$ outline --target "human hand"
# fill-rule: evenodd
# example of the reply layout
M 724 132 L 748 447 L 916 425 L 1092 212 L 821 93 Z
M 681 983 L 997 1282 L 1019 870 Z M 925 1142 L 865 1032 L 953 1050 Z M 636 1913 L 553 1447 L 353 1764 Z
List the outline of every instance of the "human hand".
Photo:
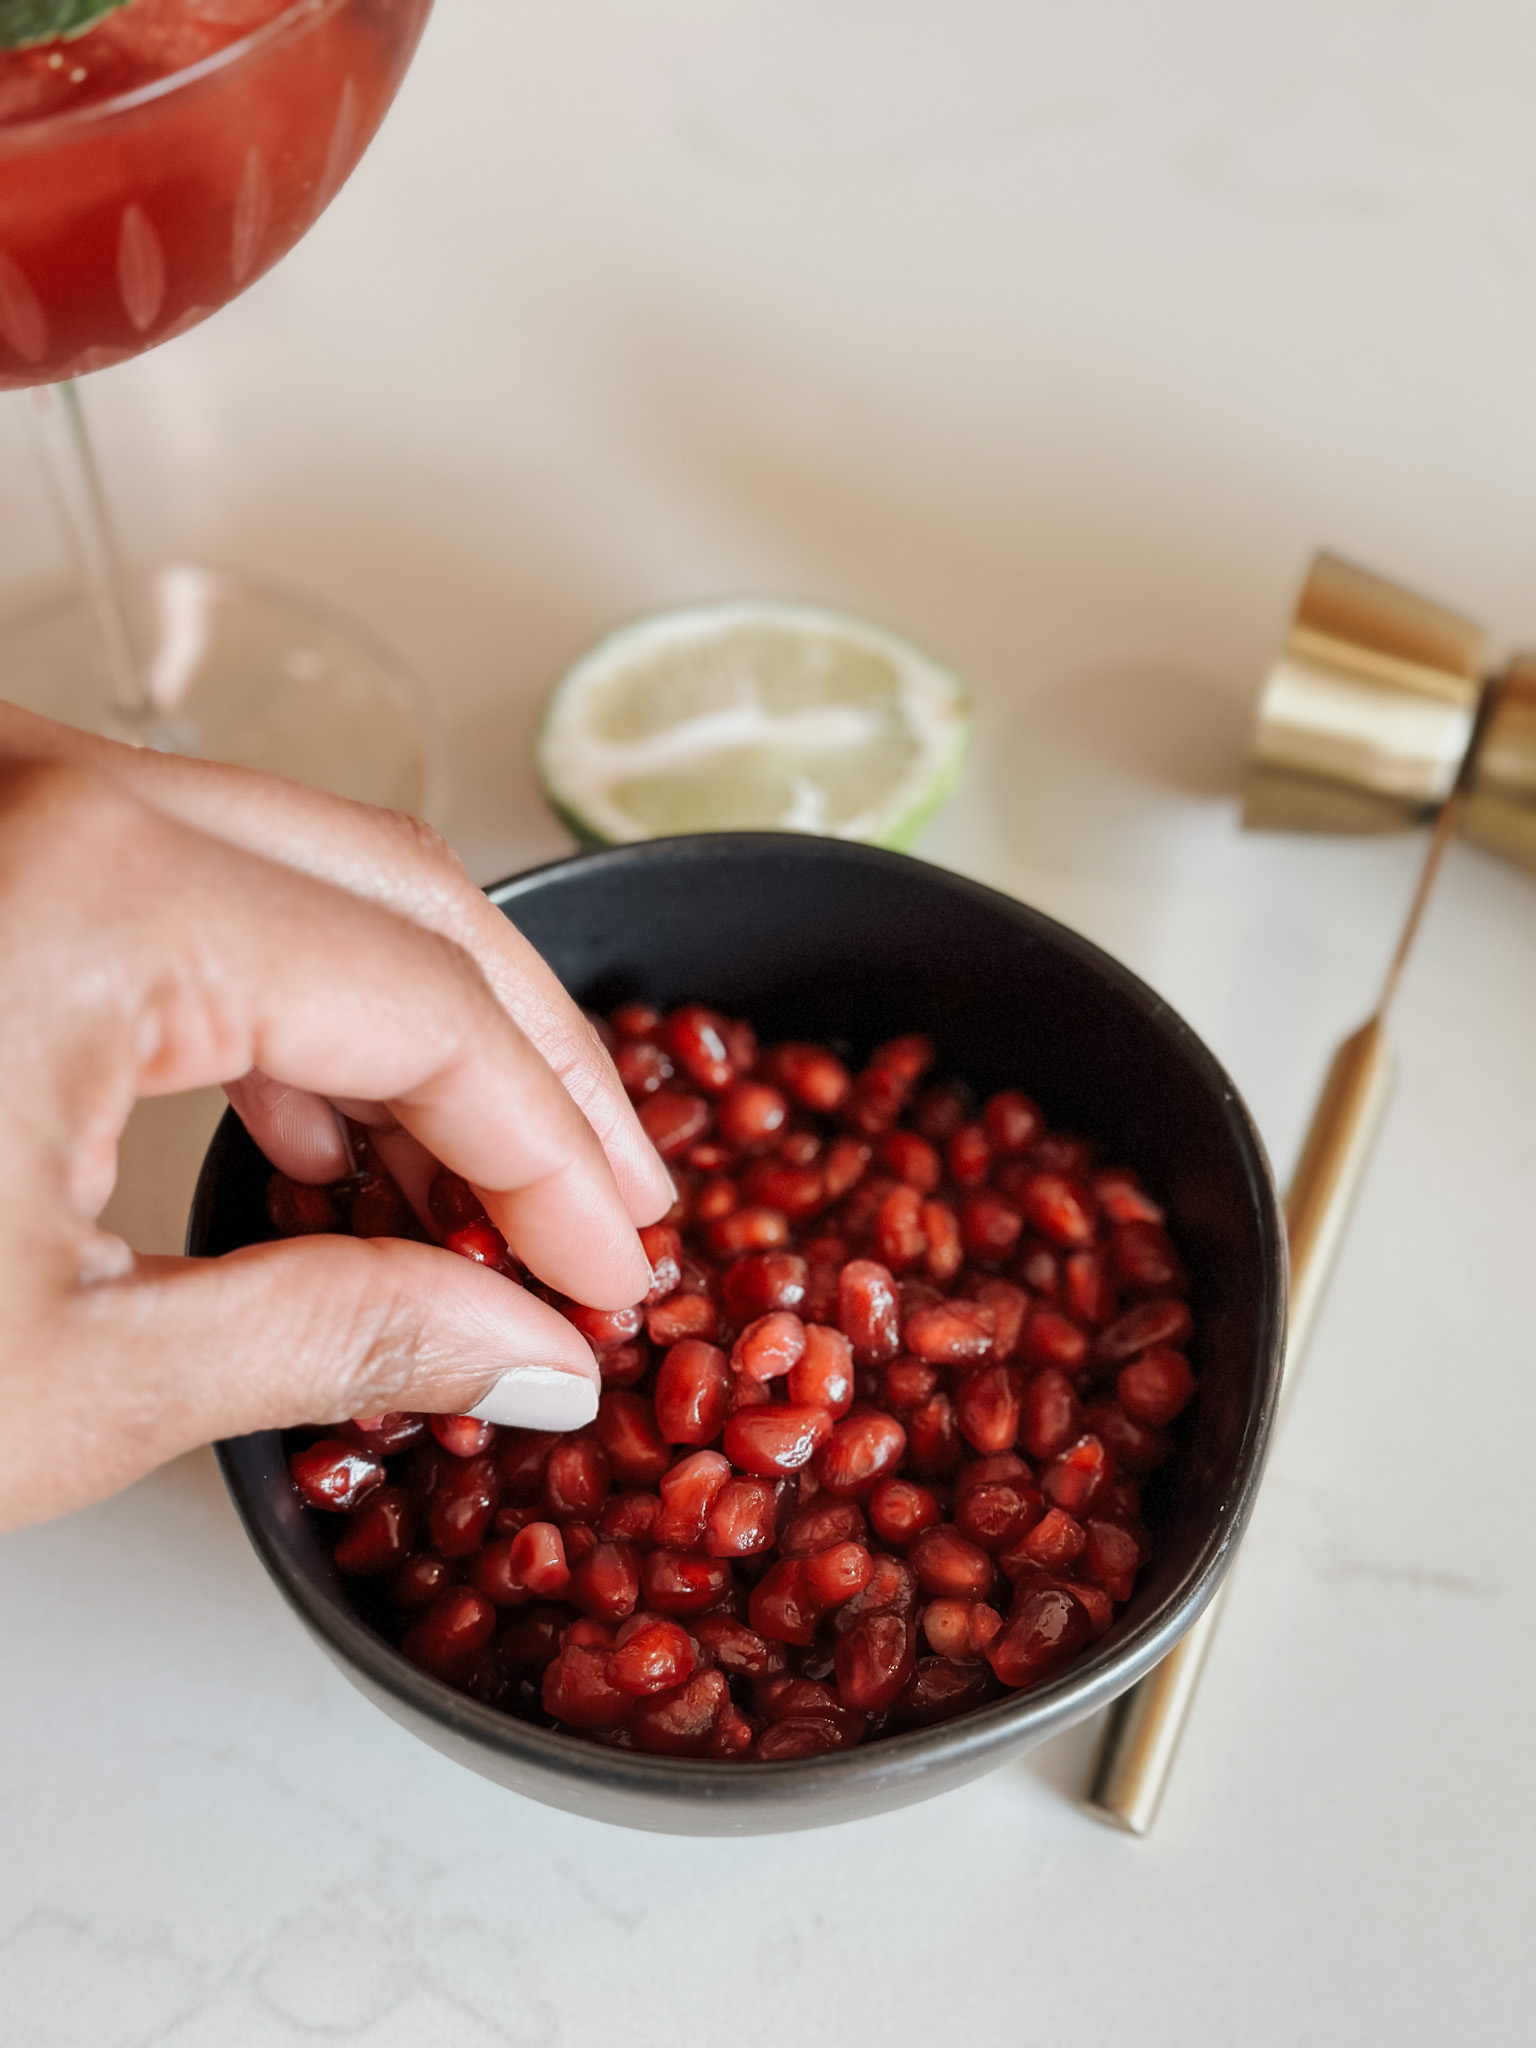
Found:
M 137 1256 L 95 1226 L 115 1179 L 116 1145 L 135 1098 L 221 1082 L 272 1163 L 294 1179 L 322 1183 L 348 1171 L 347 1141 L 335 1105 L 371 1127 L 378 1151 L 419 1209 L 436 1159 L 468 1179 L 525 1265 L 554 1288 L 597 1307 L 623 1307 L 644 1296 L 650 1272 L 635 1229 L 666 1212 L 672 1189 L 594 1033 L 545 965 L 424 827 L 249 772 L 135 751 L 0 706 L 0 1038 L 7 1076 L 0 1107 L 0 1380 L 8 1426 L 0 1445 L 0 1527 L 42 1518 L 98 1498 L 211 1436 L 407 1408 L 481 1413 L 501 1422 L 575 1428 L 596 1412 L 597 1372 L 588 1344 L 556 1310 L 505 1278 L 427 1244 L 317 1236 L 256 1246 L 210 1261 Z

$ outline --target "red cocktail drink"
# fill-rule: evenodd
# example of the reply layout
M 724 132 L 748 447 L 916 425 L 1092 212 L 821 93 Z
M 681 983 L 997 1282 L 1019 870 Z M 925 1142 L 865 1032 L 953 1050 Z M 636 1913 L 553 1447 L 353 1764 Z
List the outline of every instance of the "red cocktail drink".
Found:
M 130 0 L 75 38 L 0 53 L 0 389 L 54 382 L 128 358 L 192 327 L 251 283 L 300 239 L 348 176 L 390 104 L 419 37 L 432 0 Z

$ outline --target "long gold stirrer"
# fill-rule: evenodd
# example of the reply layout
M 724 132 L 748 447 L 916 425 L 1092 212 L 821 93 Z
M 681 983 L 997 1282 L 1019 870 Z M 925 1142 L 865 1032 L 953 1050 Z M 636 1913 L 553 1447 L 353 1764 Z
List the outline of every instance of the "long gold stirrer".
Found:
M 1290 1306 L 1280 1411 L 1288 1404 L 1390 1095 L 1394 1066 L 1385 1023 L 1448 845 L 1459 826 L 1482 825 L 1479 763 L 1506 698 L 1519 695 L 1519 663 L 1503 693 L 1482 688 L 1483 636 L 1470 622 L 1325 554 L 1315 560 L 1283 652 L 1263 693 L 1244 822 L 1283 829 L 1386 830 L 1439 807 L 1414 894 L 1372 1016 L 1336 1049 L 1284 1204 L 1290 1255 Z M 1225 1585 L 1174 1649 L 1113 1710 L 1085 1800 L 1094 1816 L 1141 1836 L 1153 1826 L 1223 1602 Z M 1477 837 L 1518 858 L 1528 858 L 1532 764 L 1522 751 L 1515 796 Z M 1511 703 L 1501 725 L 1523 742 L 1530 708 Z

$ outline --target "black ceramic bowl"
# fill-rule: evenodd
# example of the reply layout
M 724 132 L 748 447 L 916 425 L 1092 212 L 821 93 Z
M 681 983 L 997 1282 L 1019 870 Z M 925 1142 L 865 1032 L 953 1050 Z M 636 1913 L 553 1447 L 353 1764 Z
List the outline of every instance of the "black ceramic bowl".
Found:
M 949 1723 L 803 1762 L 751 1764 L 675 1759 L 602 1749 L 481 1706 L 416 1669 L 359 1618 L 288 1478 L 278 1433 L 259 1433 L 219 1447 L 227 1482 L 259 1556 L 313 1635 L 363 1693 L 437 1749 L 504 1785 L 582 1815 L 660 1831 L 722 1835 L 813 1827 L 890 1809 L 962 1784 L 1092 1714 L 1146 1672 L 1190 1625 L 1219 1585 L 1252 1505 L 1271 1429 L 1284 1331 L 1286 1266 L 1282 1223 L 1264 1151 L 1231 1081 L 1196 1036 L 1149 988 L 1089 943 L 1020 903 L 903 856 L 835 840 L 776 834 L 712 834 L 588 853 L 508 881 L 489 893 L 584 1003 L 603 1010 L 630 996 L 669 1005 L 693 997 L 750 1017 L 766 1036 L 847 1039 L 858 1053 L 901 1031 L 931 1033 L 945 1067 L 985 1090 L 1016 1083 L 1038 1098 L 1052 1122 L 1082 1131 L 1140 1171 L 1161 1200 L 1192 1275 L 1199 1385 L 1165 1489 L 1154 1560 L 1115 1623 L 1063 1676 Z M 196 1192 L 188 1249 L 209 1256 L 266 1236 L 263 1160 L 231 1113 L 216 1132 Z

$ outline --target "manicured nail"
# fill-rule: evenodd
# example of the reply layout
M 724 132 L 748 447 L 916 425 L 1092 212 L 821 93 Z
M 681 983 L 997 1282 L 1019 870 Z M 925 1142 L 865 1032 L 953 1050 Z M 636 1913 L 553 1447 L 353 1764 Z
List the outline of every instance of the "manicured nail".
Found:
M 516 1367 L 504 1374 L 486 1396 L 467 1412 L 474 1417 L 500 1426 L 529 1428 L 544 1431 L 563 1431 L 583 1427 L 595 1418 L 598 1405 L 598 1387 L 581 1375 L 548 1366 L 532 1364 Z

